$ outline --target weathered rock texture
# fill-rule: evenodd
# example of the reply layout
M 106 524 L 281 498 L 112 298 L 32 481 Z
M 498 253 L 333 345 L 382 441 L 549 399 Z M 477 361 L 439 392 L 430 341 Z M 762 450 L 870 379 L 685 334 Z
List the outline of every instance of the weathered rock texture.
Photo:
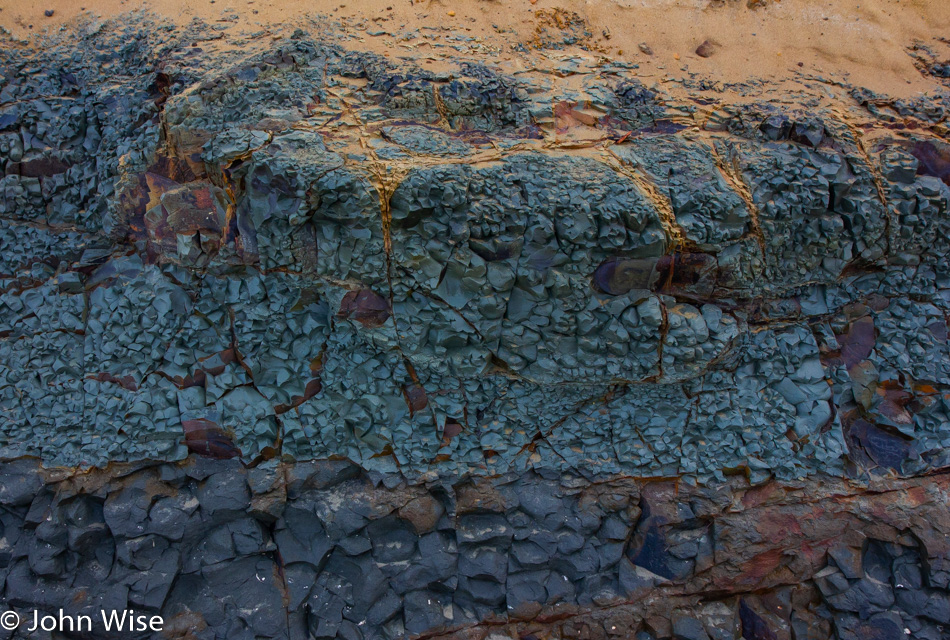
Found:
M 855 88 L 832 101 L 802 98 L 795 105 L 727 100 L 697 84 L 673 90 L 642 84 L 628 64 L 562 68 L 573 89 L 540 72 L 511 78 L 473 61 L 436 73 L 298 33 L 212 54 L 193 44 L 194 33 L 118 21 L 79 32 L 76 42 L 0 52 L 0 454 L 6 461 L 0 485 L 0 587 L 13 608 L 85 611 L 128 606 L 164 613 L 175 638 L 392 638 L 400 636 L 719 639 L 950 638 L 948 485 L 950 384 L 950 150 L 946 95 L 904 103 Z
M 696 488 L 670 480 L 648 481 L 618 478 L 592 483 L 579 475 L 542 472 L 461 481 L 453 485 L 388 482 L 343 460 L 246 468 L 237 462 L 197 459 L 183 465 L 159 464 L 122 467 L 59 479 L 41 474 L 35 462 L 19 461 L 5 465 L 0 492 L 4 597 L 8 606 L 98 616 L 98 610 L 130 607 L 164 614 L 169 638 L 392 638 L 410 636 L 476 639 L 498 638 L 777 639 L 944 639 L 950 628 L 950 475 L 873 482 L 863 490 L 840 479 L 749 487 L 743 480 L 713 488 Z

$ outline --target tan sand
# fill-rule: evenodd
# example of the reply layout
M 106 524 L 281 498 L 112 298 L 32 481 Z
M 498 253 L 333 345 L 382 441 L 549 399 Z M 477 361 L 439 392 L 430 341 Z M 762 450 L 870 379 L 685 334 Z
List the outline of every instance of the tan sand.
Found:
M 365 37 L 349 46 L 409 54 L 432 53 L 437 59 L 453 52 L 409 45 L 394 38 L 365 36 L 365 27 L 397 31 L 425 27 L 450 27 L 452 31 L 475 37 L 492 53 L 488 61 L 514 60 L 521 54 L 512 47 L 537 45 L 540 30 L 568 21 L 572 13 L 587 23 L 591 36 L 577 46 L 564 49 L 640 63 L 640 75 L 669 76 L 689 71 L 723 82 L 739 82 L 754 78 L 778 80 L 803 75 L 842 80 L 901 98 L 941 89 L 941 84 L 917 71 L 907 49 L 918 42 L 932 47 L 942 59 L 950 59 L 950 28 L 950 0 L 535 0 L 336 0 L 69 0 L 0 0 L 0 24 L 21 37 L 66 25 L 84 12 L 106 17 L 144 8 L 179 24 L 199 17 L 210 22 L 221 20 L 227 10 L 239 14 L 234 28 L 256 28 L 260 25 L 293 23 L 321 13 L 342 21 L 344 28 L 357 30 Z M 699 57 L 694 50 L 707 39 L 714 45 L 711 57 Z M 654 51 L 652 56 L 640 51 L 641 42 Z M 48 8 L 55 12 L 51 18 L 43 14 Z M 750 9 L 749 3 L 765 5 Z

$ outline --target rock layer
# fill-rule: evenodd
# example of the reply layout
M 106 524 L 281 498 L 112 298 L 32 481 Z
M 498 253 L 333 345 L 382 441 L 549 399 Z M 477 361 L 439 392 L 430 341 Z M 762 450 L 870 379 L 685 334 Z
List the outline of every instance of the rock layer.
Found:
M 828 100 L 753 101 L 696 84 L 646 86 L 629 64 L 559 62 L 557 84 L 542 66 L 511 76 L 472 60 L 439 72 L 343 46 L 302 31 L 207 53 L 197 46 L 200 24 L 184 32 L 127 19 L 76 32 L 77 41 L 0 52 L 0 454 L 3 458 L 0 575 L 4 600 L 15 608 L 88 611 L 129 605 L 165 615 L 174 638 L 568 637 L 575 638 L 942 638 L 949 634 L 946 470 L 950 453 L 947 239 L 950 235 L 950 167 L 945 94 L 907 103 L 850 87 Z
M 18 461 L 4 466 L 1 492 L 5 599 L 8 606 L 97 616 L 100 609 L 131 607 L 163 614 L 167 633 L 153 637 L 222 638 L 638 638 L 746 638 L 945 638 L 950 627 L 950 479 L 947 475 L 874 482 L 867 488 L 824 476 L 786 486 L 774 481 L 754 487 L 739 479 L 713 488 L 696 488 L 671 480 L 614 479 L 593 483 L 578 475 L 547 472 L 465 480 L 454 484 L 415 484 L 363 471 L 350 462 L 268 463 L 249 469 L 234 461 L 198 459 L 185 463 L 124 466 L 77 476 L 45 475 L 34 462 Z

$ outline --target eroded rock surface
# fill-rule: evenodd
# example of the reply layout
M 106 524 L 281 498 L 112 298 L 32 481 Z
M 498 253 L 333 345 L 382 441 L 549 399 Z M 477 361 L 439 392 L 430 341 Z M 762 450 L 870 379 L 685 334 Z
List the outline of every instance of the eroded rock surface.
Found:
M 81 612 L 129 606 L 166 615 L 172 638 L 564 637 L 661 639 L 947 638 L 950 628 L 946 467 L 950 466 L 950 278 L 950 144 L 946 94 L 903 103 L 855 88 L 830 100 L 730 102 L 698 87 L 645 86 L 627 64 L 573 68 L 579 82 L 560 85 L 541 72 L 511 76 L 471 61 L 437 73 L 302 33 L 244 42 L 244 49 L 205 52 L 186 34 L 133 20 L 80 30 L 77 41 L 0 52 L 0 452 L 0 587 L 10 607 Z
M 738 479 L 713 488 L 695 488 L 672 480 L 648 481 L 620 478 L 593 483 L 575 474 L 537 472 L 461 481 L 454 485 L 409 483 L 338 460 L 245 468 L 238 462 L 198 458 L 186 464 L 153 464 L 63 478 L 45 476 L 34 461 L 9 462 L 2 472 L 4 601 L 13 608 L 65 608 L 69 614 L 98 615 L 98 609 L 131 607 L 163 614 L 169 634 L 154 637 L 226 638 L 393 638 L 411 636 L 450 638 L 815 638 L 945 638 L 950 624 L 950 521 L 948 476 L 878 481 L 865 488 L 827 478 L 786 485 L 773 481 L 753 488 Z

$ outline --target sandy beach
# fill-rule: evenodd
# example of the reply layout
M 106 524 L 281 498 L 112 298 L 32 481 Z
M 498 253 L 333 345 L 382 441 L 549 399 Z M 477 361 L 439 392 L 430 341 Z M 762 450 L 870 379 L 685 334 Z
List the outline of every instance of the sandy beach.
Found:
M 418 30 L 463 34 L 497 52 L 500 62 L 535 44 L 552 28 L 577 28 L 579 36 L 574 47 L 596 55 L 640 64 L 640 75 L 669 74 L 686 71 L 724 83 L 742 82 L 752 78 L 779 80 L 797 76 L 819 76 L 899 97 L 909 97 L 941 88 L 934 78 L 919 74 L 910 51 L 917 45 L 929 47 L 939 56 L 950 57 L 950 46 L 942 35 L 950 32 L 950 6 L 943 0 L 829 0 L 383 0 L 353 2 L 253 0 L 31 0 L 23 1 L 1 0 L 0 25 L 21 38 L 67 26 L 81 16 L 105 18 L 143 9 L 180 25 L 198 18 L 239 30 L 291 24 L 318 16 L 339 21 L 342 30 L 396 33 Z M 360 47 L 405 56 L 405 43 L 366 34 Z M 704 42 L 708 58 L 696 53 Z

